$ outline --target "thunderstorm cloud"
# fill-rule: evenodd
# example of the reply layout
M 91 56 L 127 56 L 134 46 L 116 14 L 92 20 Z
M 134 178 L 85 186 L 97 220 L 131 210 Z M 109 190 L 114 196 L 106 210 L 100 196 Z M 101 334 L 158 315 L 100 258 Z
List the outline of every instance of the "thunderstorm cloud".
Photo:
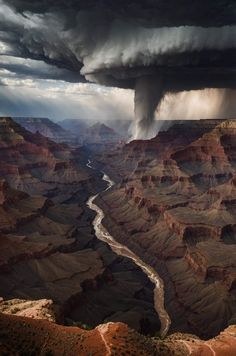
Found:
M 216 97 L 226 97 L 228 92 L 232 98 L 236 83 L 236 5 L 234 0 L 178 0 L 116 0 L 86 0 L 57 0 L 32 1 L 28 0 L 0 0 L 0 72 L 5 73 L 16 73 L 23 78 L 43 78 L 73 82 L 91 82 L 101 85 L 135 90 L 135 97 L 136 137 L 148 136 L 157 108 L 163 106 L 162 102 L 172 93 L 189 92 L 200 89 L 204 94 L 208 88 L 213 88 Z

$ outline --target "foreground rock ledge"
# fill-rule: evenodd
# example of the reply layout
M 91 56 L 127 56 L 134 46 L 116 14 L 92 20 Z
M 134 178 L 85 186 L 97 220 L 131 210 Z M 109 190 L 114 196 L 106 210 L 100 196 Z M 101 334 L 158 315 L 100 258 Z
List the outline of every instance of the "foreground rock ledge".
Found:
M 109 323 L 101 325 L 92 330 L 87 331 L 77 327 L 65 327 L 44 319 L 36 319 L 0 313 L 0 355 L 53 355 L 58 356 L 63 355 L 72 356 L 79 355 L 83 356 L 92 355 L 102 356 L 107 355 L 136 355 L 185 355 L 206 356 L 210 355 L 221 356 L 232 356 L 236 354 L 236 325 L 230 326 L 216 337 L 207 341 L 203 341 L 192 335 L 177 333 L 170 336 L 163 340 L 156 338 L 151 338 L 141 335 L 135 331 L 129 329 L 127 325 L 122 323 Z M 42 317 L 47 318 L 47 313 L 42 313 Z

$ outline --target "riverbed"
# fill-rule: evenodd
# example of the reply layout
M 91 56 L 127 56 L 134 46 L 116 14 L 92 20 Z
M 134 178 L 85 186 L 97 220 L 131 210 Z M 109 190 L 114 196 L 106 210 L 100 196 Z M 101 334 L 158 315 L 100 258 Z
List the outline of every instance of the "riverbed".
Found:
M 96 212 L 96 216 L 93 222 L 93 226 L 95 231 L 96 237 L 100 240 L 108 244 L 113 251 L 118 255 L 129 258 L 138 266 L 139 266 L 149 279 L 155 286 L 154 291 L 154 305 L 155 309 L 159 316 L 161 324 L 161 330 L 160 332 L 162 336 L 166 335 L 169 329 L 171 323 L 169 315 L 165 309 L 164 302 L 164 285 L 162 280 L 156 271 L 152 267 L 147 264 L 138 256 L 134 253 L 127 247 L 118 242 L 107 230 L 102 223 L 104 217 L 104 213 L 102 209 L 95 204 L 95 200 L 101 193 L 106 191 L 112 188 L 115 184 L 108 175 L 103 172 L 103 179 L 107 184 L 107 188 L 101 192 L 97 194 L 90 197 L 87 202 L 87 206 L 92 210 Z M 94 169 L 90 160 L 88 160 L 87 167 L 91 169 Z

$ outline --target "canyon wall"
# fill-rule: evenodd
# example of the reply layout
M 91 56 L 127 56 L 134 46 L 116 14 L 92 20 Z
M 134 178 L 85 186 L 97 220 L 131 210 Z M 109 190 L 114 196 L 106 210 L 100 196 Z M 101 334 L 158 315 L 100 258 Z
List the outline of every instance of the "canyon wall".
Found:
M 236 204 L 236 122 L 232 120 L 204 120 L 182 123 L 178 122 L 166 131 L 158 134 L 155 138 L 145 141 L 132 141 L 124 147 L 99 157 L 100 161 L 118 184 L 113 189 L 100 196 L 97 202 L 105 212 L 105 225 L 114 238 L 128 246 L 156 269 L 163 279 L 165 287 L 165 302 L 172 321 L 171 331 L 190 332 L 205 338 L 214 336 L 229 325 L 235 323 L 236 311 L 236 295 L 235 291 L 236 281 Z

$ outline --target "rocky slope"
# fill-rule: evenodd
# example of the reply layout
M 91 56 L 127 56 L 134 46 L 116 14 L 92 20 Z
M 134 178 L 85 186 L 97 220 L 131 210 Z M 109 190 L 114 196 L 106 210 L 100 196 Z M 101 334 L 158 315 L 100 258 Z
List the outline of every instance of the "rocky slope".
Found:
M 14 299 L 32 300 L 50 298 L 59 308 L 63 322 L 68 324 L 83 323 L 94 327 L 105 320 L 124 321 L 136 329 L 145 333 L 159 329 L 159 319 L 153 307 L 153 286 L 137 266 L 128 260 L 117 256 L 104 244 L 95 238 L 91 223 L 94 216 L 86 206 L 86 201 L 89 196 L 104 188 L 100 175 L 96 171 L 86 168 L 86 153 L 82 148 L 72 149 L 66 145 L 55 143 L 38 133 L 34 134 L 26 130 L 9 118 L 0 118 L 0 273 L 0 295 L 5 301 Z
M 0 118 L 0 158 L 1 162 L 0 173 L 1 178 L 6 180 L 10 184 L 12 188 L 22 190 L 30 194 L 43 194 L 46 192 L 56 190 L 59 185 L 67 185 L 67 187 L 79 184 L 89 178 L 84 169 L 78 170 L 76 161 L 73 153 L 68 146 L 56 143 L 46 138 L 39 133 L 33 134 L 22 127 L 9 118 Z
M 230 324 L 235 323 L 236 311 L 236 244 L 236 213 L 235 209 L 236 193 L 236 121 L 209 120 L 195 122 L 177 123 L 168 130 L 160 133 L 154 139 L 147 141 L 134 141 L 122 148 L 102 157 L 101 161 L 106 164 L 106 168 L 119 183 L 113 190 L 106 193 L 97 202 L 105 212 L 105 225 L 114 237 L 127 245 L 155 268 L 164 280 L 166 308 L 172 320 L 172 330 L 190 332 L 203 337 L 213 337 Z
M 0 302 L 0 312 L 6 314 L 26 317 L 36 319 L 44 319 L 53 322 L 59 321 L 59 315 L 57 315 L 57 311 L 54 304 L 52 300 L 47 300 L 45 299 L 32 301 L 28 300 L 15 299 L 4 301 L 3 298 Z
M 171 355 L 176 356 L 209 356 L 213 355 L 218 356 L 231 356 L 235 355 L 236 349 L 236 327 L 232 326 L 223 331 L 220 335 L 207 341 L 203 341 L 189 334 L 174 334 L 163 340 L 156 338 L 145 337 L 130 329 L 124 323 L 108 323 L 98 326 L 92 330 L 86 330 L 76 327 L 65 327 L 48 321 L 47 314 L 43 314 L 41 320 L 38 320 L 14 315 L 0 314 L 0 351 L 2 355 L 47 355 L 54 356 L 66 355 L 70 356 L 78 355 L 85 356 L 89 355 L 104 356 L 102 355 L 121 356 L 129 355 L 138 356 L 167 356 Z

